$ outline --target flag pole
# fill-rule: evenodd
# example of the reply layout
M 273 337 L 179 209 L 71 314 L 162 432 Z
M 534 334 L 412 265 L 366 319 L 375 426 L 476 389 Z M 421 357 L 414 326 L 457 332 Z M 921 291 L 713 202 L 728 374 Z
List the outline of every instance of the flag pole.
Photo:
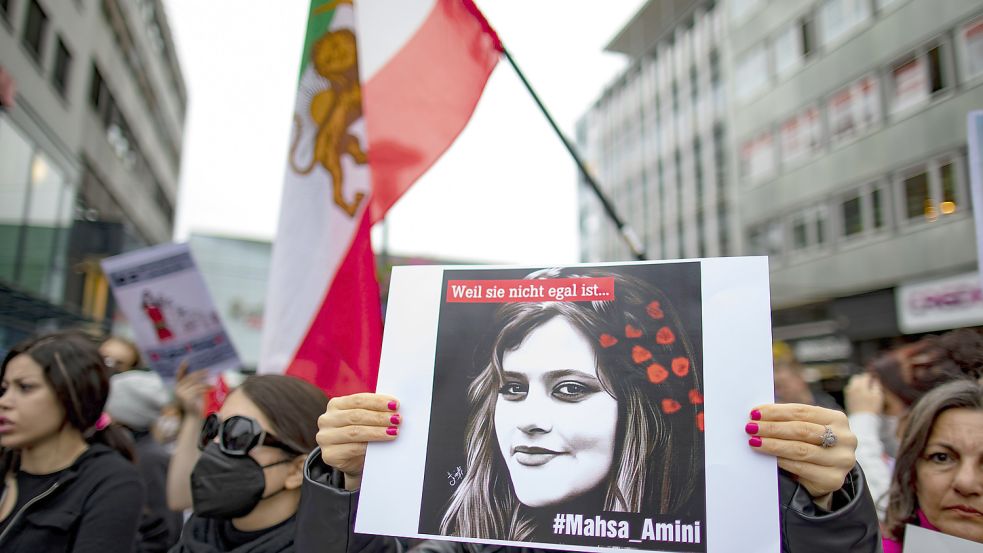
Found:
M 605 212 L 616 226 L 624 240 L 637 260 L 647 260 L 645 249 L 639 237 L 623 218 L 618 214 L 614 206 L 601 189 L 572 144 L 563 133 L 508 51 L 499 39 L 498 44 L 501 51 L 522 82 L 557 135 L 574 161 L 584 179 L 600 201 Z

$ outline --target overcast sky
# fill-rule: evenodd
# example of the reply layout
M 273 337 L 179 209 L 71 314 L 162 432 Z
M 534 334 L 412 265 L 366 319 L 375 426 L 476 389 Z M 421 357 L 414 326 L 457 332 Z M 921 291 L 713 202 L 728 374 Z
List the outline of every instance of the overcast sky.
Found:
M 186 123 L 176 238 L 183 241 L 192 232 L 270 240 L 275 232 L 308 0 L 261 2 L 257 0 L 165 0 L 191 100 Z M 577 262 L 578 256 L 575 166 L 507 62 L 500 61 L 470 123 L 447 153 L 410 190 L 388 214 L 387 250 L 392 254 L 429 256 L 462 261 L 544 264 Z M 574 124 L 626 63 L 624 56 L 602 52 L 605 45 L 640 7 L 644 0 L 607 0 L 598 3 L 579 0 L 479 0 L 477 2 L 564 131 L 573 139 Z M 383 234 L 377 229 L 374 236 L 378 252 Z

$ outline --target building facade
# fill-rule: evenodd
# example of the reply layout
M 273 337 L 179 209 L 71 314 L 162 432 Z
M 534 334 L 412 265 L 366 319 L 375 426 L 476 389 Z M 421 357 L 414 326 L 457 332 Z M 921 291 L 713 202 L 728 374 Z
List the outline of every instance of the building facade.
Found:
M 645 239 L 650 259 L 725 255 L 768 255 L 770 259 L 774 331 L 807 363 L 842 370 L 905 335 L 983 323 L 983 303 L 978 280 L 966 276 L 976 269 L 974 229 L 968 187 L 966 113 L 983 107 L 983 4 L 970 0 L 722 0 L 718 2 L 647 2 L 608 47 L 631 55 L 630 68 L 613 83 L 580 122 L 577 140 L 614 203 Z M 582 259 L 586 261 L 628 259 L 628 251 L 585 188 L 581 186 Z M 945 299 L 959 296 L 965 304 L 952 317 L 931 310 L 953 311 Z
M 20 303 L 9 303 L 11 294 L 5 294 L 0 325 L 10 336 L 32 331 L 41 323 L 36 318 L 23 320 L 24 301 L 47 305 L 53 327 L 64 312 L 98 320 L 107 313 L 108 291 L 98 269 L 98 258 L 134 248 L 170 240 L 173 227 L 187 98 L 187 93 L 161 0 L 120 1 L 116 0 L 0 0 L 0 64 L 16 83 L 16 104 L 0 114 L 0 282 L 6 290 L 15 290 Z
M 649 1 L 608 45 L 608 50 L 629 55 L 630 67 L 608 87 L 577 125 L 577 144 L 606 194 L 640 239 L 650 259 L 665 259 L 727 255 L 735 253 L 731 237 L 737 233 L 732 191 L 726 170 L 726 93 L 723 78 L 723 14 L 717 2 L 689 0 Z M 606 218 L 598 201 L 582 178 L 578 188 L 581 217 L 581 258 L 586 261 L 629 259 L 631 254 L 615 227 Z

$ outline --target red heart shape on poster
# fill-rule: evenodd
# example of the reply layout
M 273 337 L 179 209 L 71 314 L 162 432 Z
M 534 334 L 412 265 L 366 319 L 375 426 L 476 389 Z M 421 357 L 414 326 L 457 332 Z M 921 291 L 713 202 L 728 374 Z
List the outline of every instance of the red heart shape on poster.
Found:
M 705 413 L 701 412 L 696 415 L 696 421 L 697 427 L 699 431 L 704 432 L 704 414 Z
M 642 363 L 651 359 L 652 355 L 650 351 L 641 346 L 635 345 L 632 350 L 632 358 L 635 363 L 638 364 Z
M 684 377 L 689 373 L 690 363 L 687 357 L 677 357 L 672 360 L 671 366 L 673 373 L 680 377 Z
M 681 406 L 676 400 L 671 399 L 667 398 L 662 400 L 662 407 L 663 411 L 667 414 L 672 414 L 680 410 Z
M 691 389 L 688 394 L 690 403 L 694 405 L 698 405 L 703 403 L 703 396 L 698 389 Z
M 618 343 L 618 339 L 613 336 L 605 333 L 600 336 L 599 341 L 603 348 L 607 348 L 612 346 Z
M 654 363 L 647 368 L 647 375 L 650 382 L 657 384 L 661 383 L 668 378 L 669 372 L 660 364 Z
M 649 316 L 654 319 L 660 319 L 664 318 L 664 313 L 661 308 L 660 301 L 653 301 L 648 304 L 646 310 Z
M 656 336 L 656 342 L 661 345 L 672 345 L 675 341 L 675 336 L 669 327 L 663 326 L 658 332 Z
M 625 329 L 625 333 L 626 337 L 631 338 L 636 338 L 641 337 L 642 333 L 641 329 L 639 329 L 630 324 L 626 324 Z

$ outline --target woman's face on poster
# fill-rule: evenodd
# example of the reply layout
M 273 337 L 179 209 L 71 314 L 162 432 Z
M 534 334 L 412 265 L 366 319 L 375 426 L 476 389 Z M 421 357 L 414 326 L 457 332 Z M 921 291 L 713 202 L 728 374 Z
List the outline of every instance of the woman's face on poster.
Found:
M 565 317 L 557 316 L 531 331 L 517 348 L 503 354 L 504 383 L 498 393 L 494 421 L 498 443 L 519 502 L 531 507 L 542 507 L 571 499 L 598 486 L 609 474 L 613 463 L 618 410 L 616 400 L 604 390 L 598 377 L 594 352 L 588 340 Z

